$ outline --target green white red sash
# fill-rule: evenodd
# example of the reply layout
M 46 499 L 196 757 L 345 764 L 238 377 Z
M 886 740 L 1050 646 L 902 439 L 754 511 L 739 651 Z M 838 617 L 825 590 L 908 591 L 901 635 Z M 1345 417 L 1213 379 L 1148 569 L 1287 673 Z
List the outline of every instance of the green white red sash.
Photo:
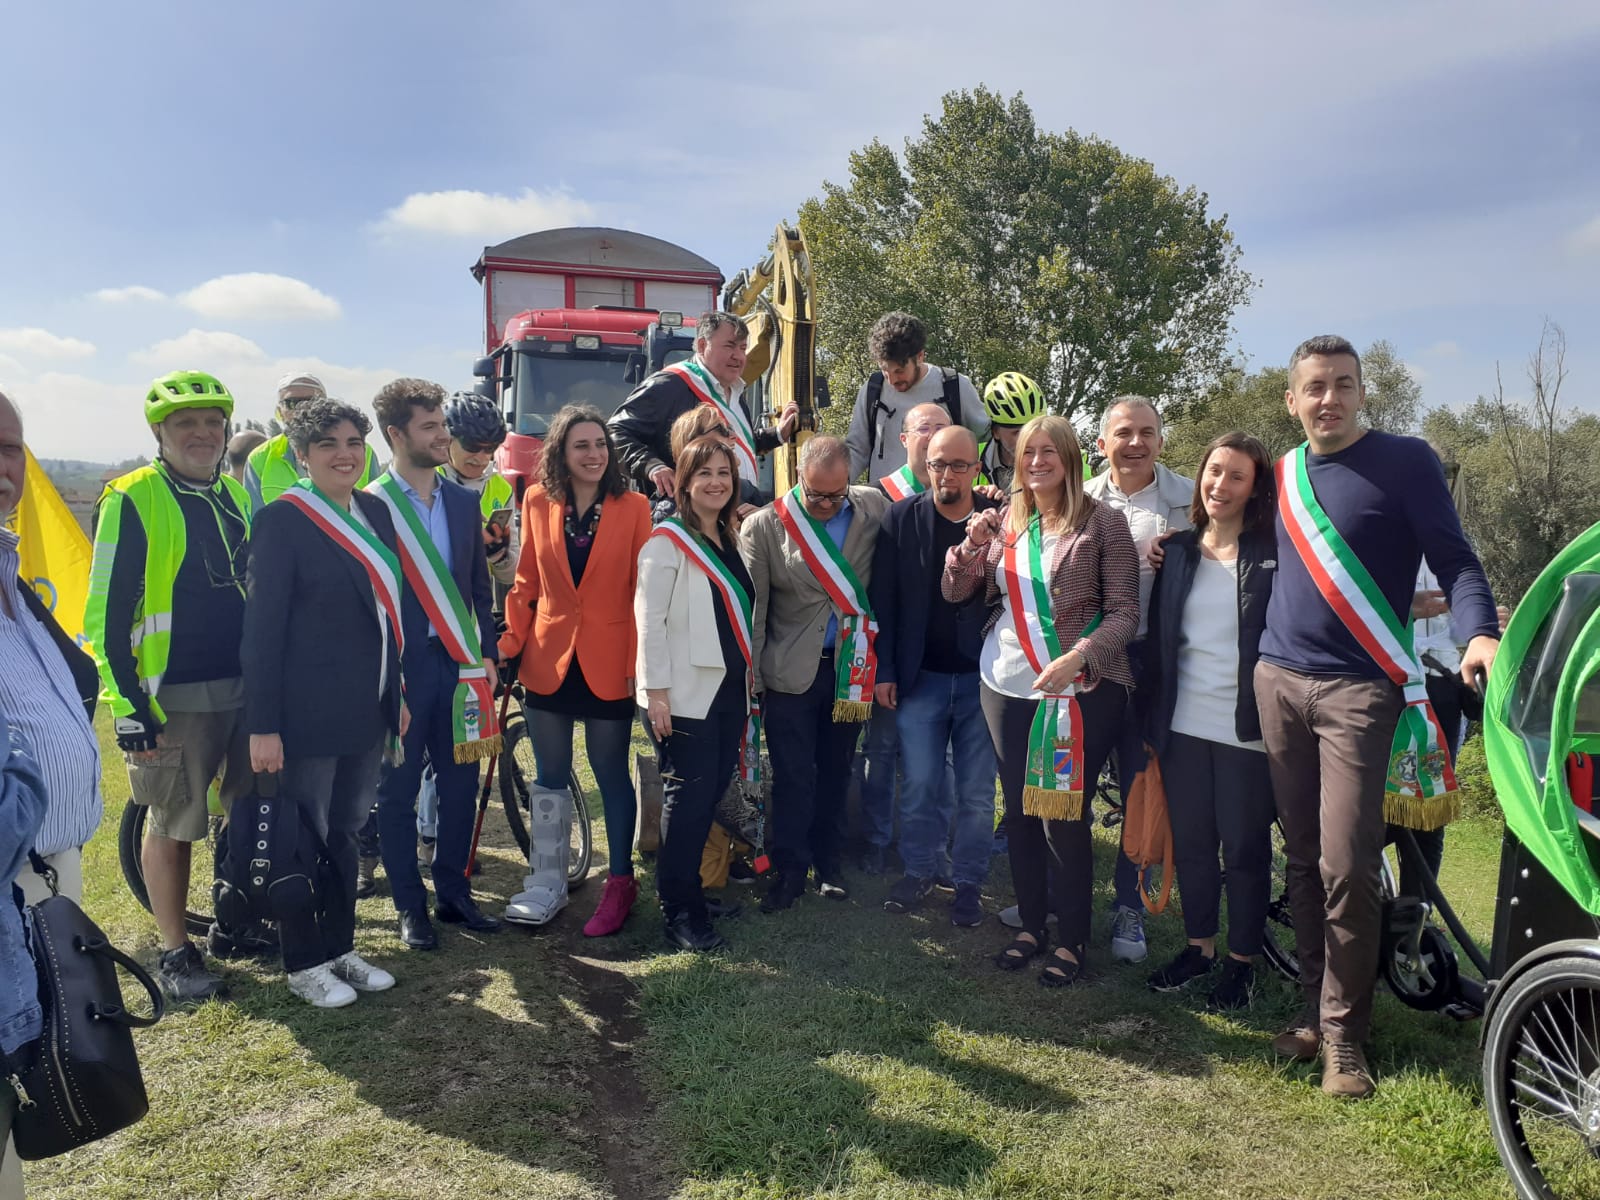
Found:
M 733 573 L 679 517 L 672 516 L 664 519 L 651 533 L 652 538 L 663 538 L 671 543 L 704 574 L 721 601 L 746 664 L 746 692 L 750 697 L 753 668 L 753 599 Z M 760 708 L 751 697 L 741 749 L 739 774 L 742 788 L 748 793 L 759 794 L 762 723 Z
M 896 501 L 902 500 L 925 491 L 927 487 L 915 475 L 909 464 L 880 479 L 879 483 L 891 500 Z
M 867 720 L 871 714 L 877 667 L 875 647 L 878 625 L 872 614 L 867 591 L 822 524 L 805 510 L 798 485 L 774 501 L 773 507 L 813 573 L 839 612 L 833 721 L 854 722 Z
M 480 653 L 476 622 L 415 507 L 394 476 L 386 471 L 366 489 L 386 503 L 395 524 L 403 573 L 448 654 L 458 665 L 458 681 L 452 705 L 452 723 L 455 763 L 466 763 L 499 754 L 503 741 L 493 705 L 493 674 Z M 444 503 L 443 496 L 436 493 L 434 503 Z
M 753 429 L 740 404 L 725 402 L 721 397 L 721 387 L 710 373 L 698 360 L 693 359 L 668 365 L 663 369 L 684 381 L 699 401 L 711 405 L 717 410 L 732 433 L 737 452 L 741 462 L 741 474 L 753 481 L 758 477 L 758 465 Z
M 1054 820 L 1080 820 L 1083 815 L 1083 722 L 1074 684 L 1070 683 L 1060 692 L 1042 695 L 1030 732 L 1024 780 L 1023 808 L 1024 814 Z M 1023 537 L 1005 542 L 998 578 L 1015 622 L 1019 643 L 1035 675 L 1042 675 L 1051 662 L 1065 653 L 1057 631 L 1051 605 L 1048 566 L 1043 560 L 1043 537 L 1041 520 L 1036 514 Z M 1082 634 L 1087 637 L 1101 622 L 1098 613 Z
M 1405 703 L 1392 744 L 1384 798 L 1385 820 L 1420 831 L 1438 829 L 1460 814 L 1457 784 L 1439 721 L 1428 700 L 1423 671 L 1415 653 L 1411 621 L 1401 621 L 1358 557 L 1346 542 L 1316 498 L 1306 466 L 1304 443 L 1276 464 L 1280 515 L 1290 540 L 1320 593 L 1347 629 L 1391 681 L 1402 688 Z
M 337 545 L 351 555 L 363 569 L 372 585 L 376 600 L 387 617 L 398 647 L 403 650 L 403 628 L 401 620 L 402 569 L 399 558 L 369 529 L 349 511 L 336 505 L 308 478 L 300 478 L 278 497 L 298 508 Z

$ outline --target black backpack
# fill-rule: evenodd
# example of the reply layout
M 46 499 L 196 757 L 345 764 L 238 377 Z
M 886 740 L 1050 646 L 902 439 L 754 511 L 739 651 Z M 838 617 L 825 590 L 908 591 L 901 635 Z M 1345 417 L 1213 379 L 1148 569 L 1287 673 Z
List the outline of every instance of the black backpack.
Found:
M 867 456 L 869 463 L 876 448 L 878 429 L 878 416 L 880 412 L 886 415 L 893 415 L 894 411 L 880 401 L 885 381 L 884 372 L 874 371 L 869 377 L 866 388 L 867 426 L 868 445 Z M 943 393 L 942 401 L 954 425 L 962 424 L 959 374 L 945 367 L 940 367 Z
M 217 923 L 223 932 L 236 933 L 261 922 L 278 921 L 315 913 L 327 854 L 325 842 L 304 818 L 297 800 L 280 792 L 278 774 L 256 774 L 253 794 L 235 803 L 217 849 L 213 898 Z

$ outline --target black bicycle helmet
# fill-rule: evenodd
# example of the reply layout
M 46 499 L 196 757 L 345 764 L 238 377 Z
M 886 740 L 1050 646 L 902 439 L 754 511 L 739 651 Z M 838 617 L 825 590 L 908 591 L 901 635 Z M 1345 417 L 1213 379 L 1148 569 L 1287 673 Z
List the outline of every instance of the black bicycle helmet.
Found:
M 475 392 L 459 391 L 450 396 L 444 406 L 444 419 L 452 438 L 475 447 L 498 448 L 507 438 L 507 426 L 494 401 Z

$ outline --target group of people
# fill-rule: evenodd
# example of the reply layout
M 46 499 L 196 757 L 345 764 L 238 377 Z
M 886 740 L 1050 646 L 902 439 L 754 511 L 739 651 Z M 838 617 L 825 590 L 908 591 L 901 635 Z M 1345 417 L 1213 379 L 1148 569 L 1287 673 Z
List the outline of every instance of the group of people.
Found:
M 213 375 L 180 370 L 155 381 L 144 401 L 157 457 L 109 484 L 97 508 L 87 628 L 92 665 L 17 578 L 16 536 L 0 532 L 0 879 L 38 897 L 29 848 L 81 892 L 80 849 L 100 821 L 99 754 L 89 715 L 103 694 L 137 802 L 151 810 L 142 866 L 162 944 L 158 977 L 176 999 L 204 999 L 224 985 L 184 927 L 193 844 L 265 774 L 277 774 L 326 861 L 315 907 L 253 930 L 212 930 L 211 955 L 277 948 L 294 994 L 326 1008 L 396 982 L 354 951 L 355 906 L 381 857 L 404 946 L 436 948 L 435 919 L 482 933 L 552 921 L 567 903 L 568 787 L 577 724 L 603 803 L 610 863 L 587 936 L 621 930 L 638 898 L 632 851 L 638 807 L 628 761 L 636 716 L 656 746 L 665 791 L 655 881 L 669 942 L 699 952 L 724 944 L 718 921 L 736 909 L 719 885 L 774 869 L 759 906 L 767 914 L 850 894 L 846 795 L 861 760 L 860 870 L 882 875 L 896 849 L 903 869 L 883 907 L 908 914 L 946 888 L 953 925 L 980 925 L 992 853 L 1006 847 L 1017 906 L 998 915 L 1016 931 L 994 961 L 1058 989 L 1083 977 L 1092 938 L 1092 801 L 1108 758 L 1126 786 L 1155 754 L 1165 776 L 1187 947 L 1148 978 L 1158 991 L 1207 983 L 1215 1007 L 1248 1004 L 1269 901 L 1272 822 L 1281 823 L 1306 1007 L 1272 1045 L 1293 1058 L 1323 1057 L 1323 1090 L 1358 1097 L 1374 1087 L 1363 1052 L 1379 962 L 1379 868 L 1387 818 L 1435 832 L 1448 815 L 1453 736 L 1438 712 L 1494 657 L 1499 625 L 1485 576 L 1461 530 L 1440 463 L 1424 442 L 1365 429 L 1360 357 L 1344 338 L 1314 337 L 1293 352 L 1285 401 L 1308 440 L 1276 465 L 1247 432 L 1217 437 L 1190 481 L 1161 464 L 1162 418 L 1150 399 L 1122 395 L 1107 405 L 1095 443 L 1107 466 L 1087 481 L 1078 434 L 1025 375 L 1006 371 L 979 393 L 965 376 L 928 363 L 922 322 L 893 312 L 872 329 L 873 374 L 858 394 L 848 438 L 806 437 L 793 489 L 764 494 L 760 459 L 798 432 L 796 408 L 759 429 L 743 394 L 747 331 L 739 317 L 713 311 L 698 320 L 694 355 L 646 379 L 613 414 L 572 406 L 555 415 L 520 507 L 491 460 L 507 431 L 492 399 L 412 378 L 389 382 L 364 413 L 300 374 L 279 383 L 280 436 L 229 439 L 235 400 Z M 527 876 L 498 919 L 475 903 L 467 868 L 479 764 L 501 748 L 495 692 L 516 682 L 536 757 Z M 16 910 L 0 905 L 0 1051 L 27 1043 L 40 1017 L 25 987 Z M 1146 958 L 1140 869 L 1118 854 L 1109 945 L 1119 960 Z M 1454 621 L 1453 682 L 1425 676 L 1410 624 L 1412 613 Z M 22 418 L 0 397 L 0 515 L 21 492 Z M 717 819 L 730 789 L 756 792 L 771 772 L 764 846 Z M 375 420 L 392 460 L 382 470 L 367 440 Z

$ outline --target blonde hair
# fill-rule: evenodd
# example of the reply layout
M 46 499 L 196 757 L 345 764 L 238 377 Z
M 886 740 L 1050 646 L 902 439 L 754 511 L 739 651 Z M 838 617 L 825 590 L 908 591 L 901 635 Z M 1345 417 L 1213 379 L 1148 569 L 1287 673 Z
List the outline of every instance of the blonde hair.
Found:
M 1019 434 L 1014 454 L 1015 470 L 1008 524 L 1013 534 L 1020 535 L 1025 533 L 1037 510 L 1034 494 L 1025 486 L 1024 454 L 1033 436 L 1042 433 L 1054 444 L 1065 471 L 1062 504 L 1055 516 L 1064 531 L 1077 529 L 1094 504 L 1082 488 L 1082 452 L 1071 423 L 1061 415 L 1046 413 L 1033 418 L 1024 425 Z
M 698 403 L 692 408 L 679 415 L 672 423 L 669 434 L 669 446 L 674 463 L 682 454 L 685 446 L 703 436 L 714 435 L 731 440 L 732 433 L 721 413 L 713 405 Z

